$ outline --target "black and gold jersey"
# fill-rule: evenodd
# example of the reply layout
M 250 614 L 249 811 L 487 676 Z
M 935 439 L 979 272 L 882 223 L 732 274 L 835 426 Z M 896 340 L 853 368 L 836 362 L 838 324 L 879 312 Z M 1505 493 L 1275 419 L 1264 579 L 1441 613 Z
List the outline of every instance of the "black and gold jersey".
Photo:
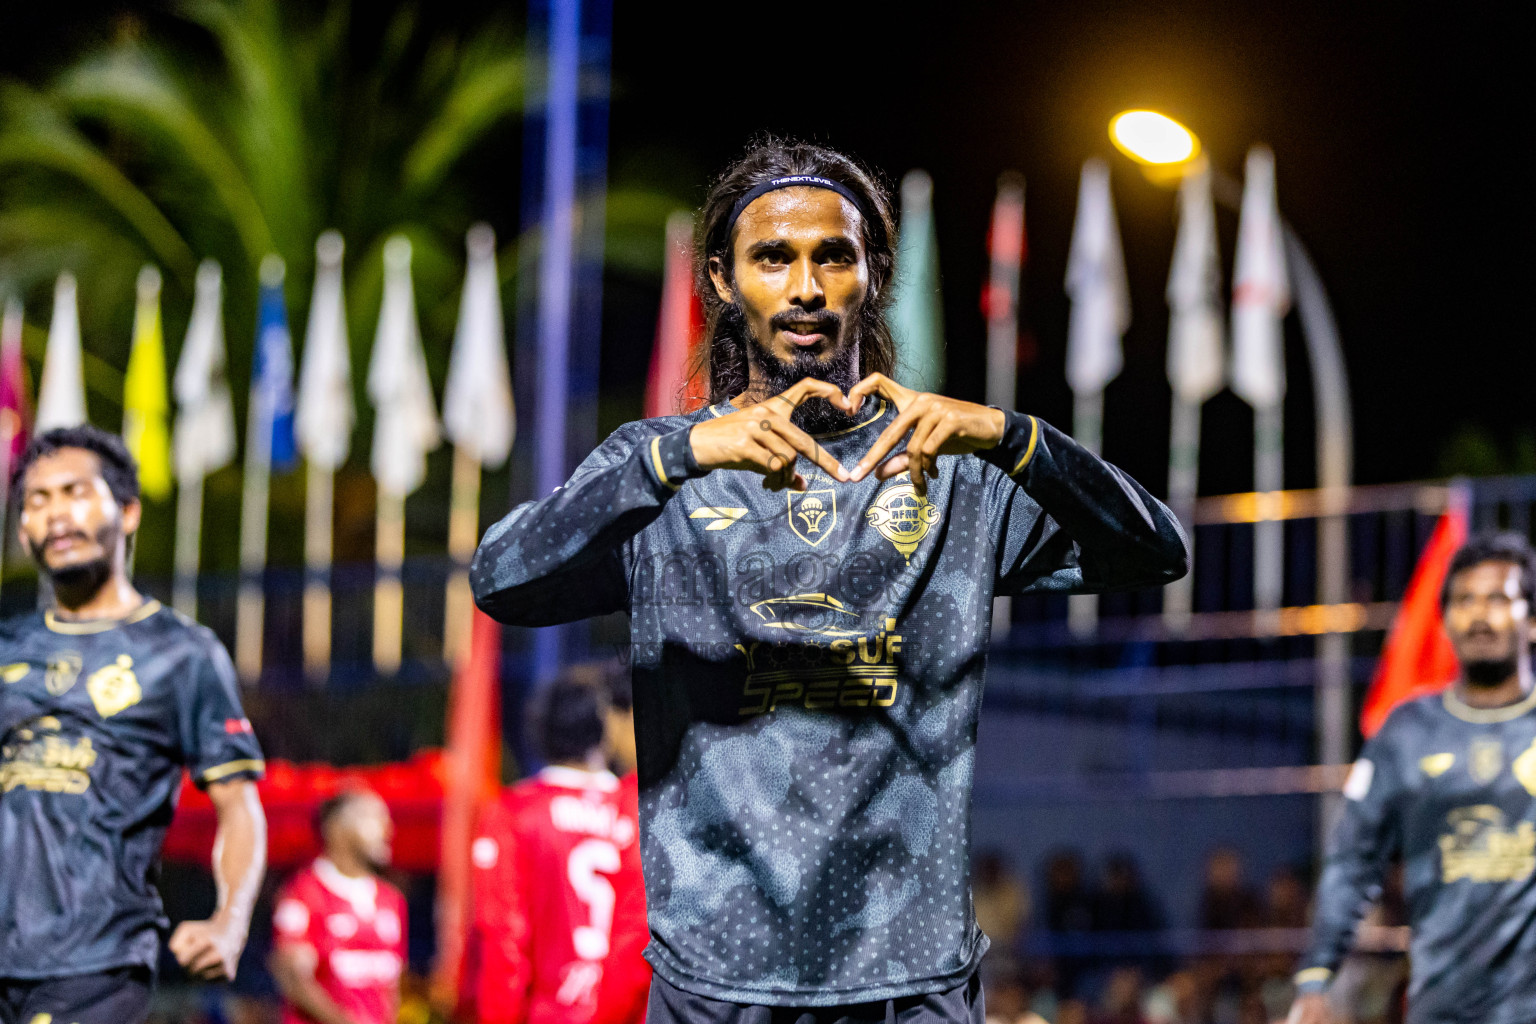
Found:
M 1393 858 L 1401 857 L 1412 932 L 1408 1021 L 1418 1024 L 1525 1024 L 1536 1019 L 1536 693 L 1515 705 L 1496 709 L 1473 709 L 1449 690 L 1442 695 L 1422 698 L 1396 709 L 1376 737 L 1366 744 L 1345 785 L 1345 811 L 1333 836 L 1318 891 L 1313 944 L 1296 978 L 1303 991 L 1324 989 L 1352 941 L 1360 915 L 1380 890 L 1384 871 Z
M 242 710 L 230 658 L 212 632 L 152 600 L 123 621 L 65 622 L 45 611 L 0 623 L 0 864 L 0 977 L 36 978 L 88 973 L 115 967 L 157 964 L 160 937 L 167 925 L 155 885 L 163 836 L 173 816 L 184 767 L 199 785 L 262 775 L 261 751 Z
M 646 954 L 660 976 L 679 989 L 729 1002 L 794 1006 L 849 1004 L 950 990 L 970 976 L 987 946 L 970 909 L 970 817 L 975 742 L 994 595 L 1036 590 L 1079 591 L 1164 583 L 1184 572 L 1187 552 L 1176 519 L 1137 483 L 1035 417 L 1009 412 L 1003 443 L 979 456 L 943 457 L 925 496 L 905 476 L 840 483 L 803 464 L 805 492 L 767 491 L 760 476 L 745 471 L 700 472 L 688 442 L 692 424 L 733 411 L 726 403 L 694 414 L 634 422 L 620 428 L 550 497 L 520 505 L 485 534 L 470 575 L 481 607 L 504 622 L 540 626 L 623 609 L 630 617 L 641 800 L 642 854 L 652 940 Z M 856 426 L 818 441 L 851 469 L 894 418 L 893 408 L 871 399 Z

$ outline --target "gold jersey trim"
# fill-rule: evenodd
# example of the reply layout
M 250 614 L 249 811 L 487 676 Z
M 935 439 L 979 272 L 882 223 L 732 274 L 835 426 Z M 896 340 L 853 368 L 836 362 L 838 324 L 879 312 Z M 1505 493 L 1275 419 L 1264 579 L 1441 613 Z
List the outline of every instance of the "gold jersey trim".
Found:
M 1036 417 L 1030 414 L 1031 426 L 1031 433 L 1029 442 L 1023 455 L 1009 475 L 1014 476 L 1024 469 L 1032 459 L 1036 449 L 1039 435 L 1039 423 Z
M 45 611 L 45 625 L 50 631 L 71 635 L 94 634 L 142 621 L 159 611 L 162 606 L 159 601 L 151 598 L 145 601 L 140 607 L 121 619 L 103 619 L 76 621 L 59 619 L 51 609 Z
M 660 435 L 651 441 L 651 454 L 654 471 L 661 482 L 674 491 L 678 490 L 680 485 L 672 483 L 665 472 L 659 450 Z
M 214 782 L 231 775 L 243 772 L 265 772 L 265 762 L 261 759 L 240 759 L 215 766 L 208 769 L 199 776 L 202 782 Z
M 832 432 L 808 435 L 814 439 L 825 439 L 841 436 L 863 428 L 874 422 L 886 413 L 886 403 L 883 398 L 877 400 L 877 407 L 872 416 L 865 420 L 852 426 Z M 727 414 L 720 411 L 721 405 L 732 411 L 740 411 L 729 398 L 726 402 L 709 408 L 710 413 L 717 418 Z
M 1314 982 L 1327 982 L 1332 978 L 1334 972 L 1330 969 L 1322 967 L 1314 967 L 1297 972 L 1293 979 L 1294 983 L 1299 985 Z
M 1536 689 L 1516 703 L 1495 708 L 1478 708 L 1467 704 L 1456 695 L 1453 686 L 1444 691 L 1442 698 L 1443 705 L 1448 712 L 1461 720 L 1476 724 L 1486 724 L 1506 722 L 1522 716 L 1536 707 Z

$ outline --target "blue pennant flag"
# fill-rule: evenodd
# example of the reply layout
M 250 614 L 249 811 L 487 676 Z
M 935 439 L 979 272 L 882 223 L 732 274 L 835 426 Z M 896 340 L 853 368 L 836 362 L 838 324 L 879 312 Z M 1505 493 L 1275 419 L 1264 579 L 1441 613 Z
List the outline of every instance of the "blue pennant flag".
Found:
M 270 256 L 263 262 L 259 303 L 258 336 L 254 354 L 252 400 L 260 402 L 260 418 L 253 423 L 268 441 L 271 467 L 278 471 L 288 471 L 298 462 L 294 428 L 295 401 L 294 382 L 294 362 L 283 288 L 284 268 L 280 259 Z

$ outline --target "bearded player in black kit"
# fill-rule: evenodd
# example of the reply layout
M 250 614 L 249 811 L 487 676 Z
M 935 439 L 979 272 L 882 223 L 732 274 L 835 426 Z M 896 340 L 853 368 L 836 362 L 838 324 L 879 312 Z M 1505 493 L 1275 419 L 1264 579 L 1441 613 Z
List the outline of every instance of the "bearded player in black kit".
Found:
M 253 781 L 264 772 L 261 752 L 241 707 L 229 655 L 211 632 L 137 592 L 126 570 L 128 545 L 141 520 L 137 468 L 121 439 L 92 426 L 47 431 L 30 444 L 14 476 L 19 537 L 52 587 L 48 608 L 0 624 L 0 898 L 0 1024 L 131 1024 L 146 1019 L 161 939 L 168 926 L 155 885 L 163 836 L 172 817 L 184 767 L 212 799 L 219 821 L 212 866 L 219 900 L 212 918 L 179 924 L 168 949 L 189 973 L 204 980 L 230 979 L 235 973 L 265 865 L 265 820 Z
M 698 288 L 708 314 L 709 408 L 625 424 L 589 456 L 563 488 L 512 510 L 481 542 L 470 577 L 481 609 L 508 624 L 541 625 L 623 610 L 630 614 L 642 847 L 653 970 L 650 1024 L 980 1024 L 985 1015 L 976 969 L 988 943 L 974 923 L 969 890 L 969 815 L 976 734 L 994 595 L 1158 585 L 1185 573 L 1186 547 L 1175 517 L 1134 481 L 1037 418 L 900 386 L 886 315 L 897 240 L 888 193 L 856 161 L 825 147 L 769 141 L 754 148 L 712 187 L 702 215 Z

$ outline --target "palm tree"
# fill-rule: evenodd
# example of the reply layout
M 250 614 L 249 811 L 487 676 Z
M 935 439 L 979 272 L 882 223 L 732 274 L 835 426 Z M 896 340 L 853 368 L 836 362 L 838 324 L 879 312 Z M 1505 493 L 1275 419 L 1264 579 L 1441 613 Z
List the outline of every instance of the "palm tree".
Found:
M 525 55 L 511 32 L 497 25 L 421 41 L 415 29 L 415 8 L 400 7 L 372 52 L 360 59 L 347 3 L 327 5 L 322 18 L 306 20 L 296 4 L 281 12 L 275 0 L 185 0 L 162 44 L 134 24 L 105 50 L 84 56 L 41 89 L 14 82 L 0 83 L 0 280 L 39 298 L 59 269 L 74 269 L 82 283 L 82 311 L 89 346 L 110 365 L 124 365 L 135 273 L 144 261 L 159 264 L 166 272 L 168 320 L 189 305 L 197 260 L 210 255 L 222 262 L 229 287 L 227 315 L 234 373 L 241 376 L 252 342 L 256 267 L 269 251 L 282 255 L 290 267 L 290 300 L 303 304 L 317 234 L 332 226 L 347 238 L 353 340 L 366 346 L 381 287 L 383 241 L 396 232 L 410 236 L 426 325 L 450 329 L 461 269 L 463 231 L 476 216 L 459 175 L 465 156 L 522 107 Z

